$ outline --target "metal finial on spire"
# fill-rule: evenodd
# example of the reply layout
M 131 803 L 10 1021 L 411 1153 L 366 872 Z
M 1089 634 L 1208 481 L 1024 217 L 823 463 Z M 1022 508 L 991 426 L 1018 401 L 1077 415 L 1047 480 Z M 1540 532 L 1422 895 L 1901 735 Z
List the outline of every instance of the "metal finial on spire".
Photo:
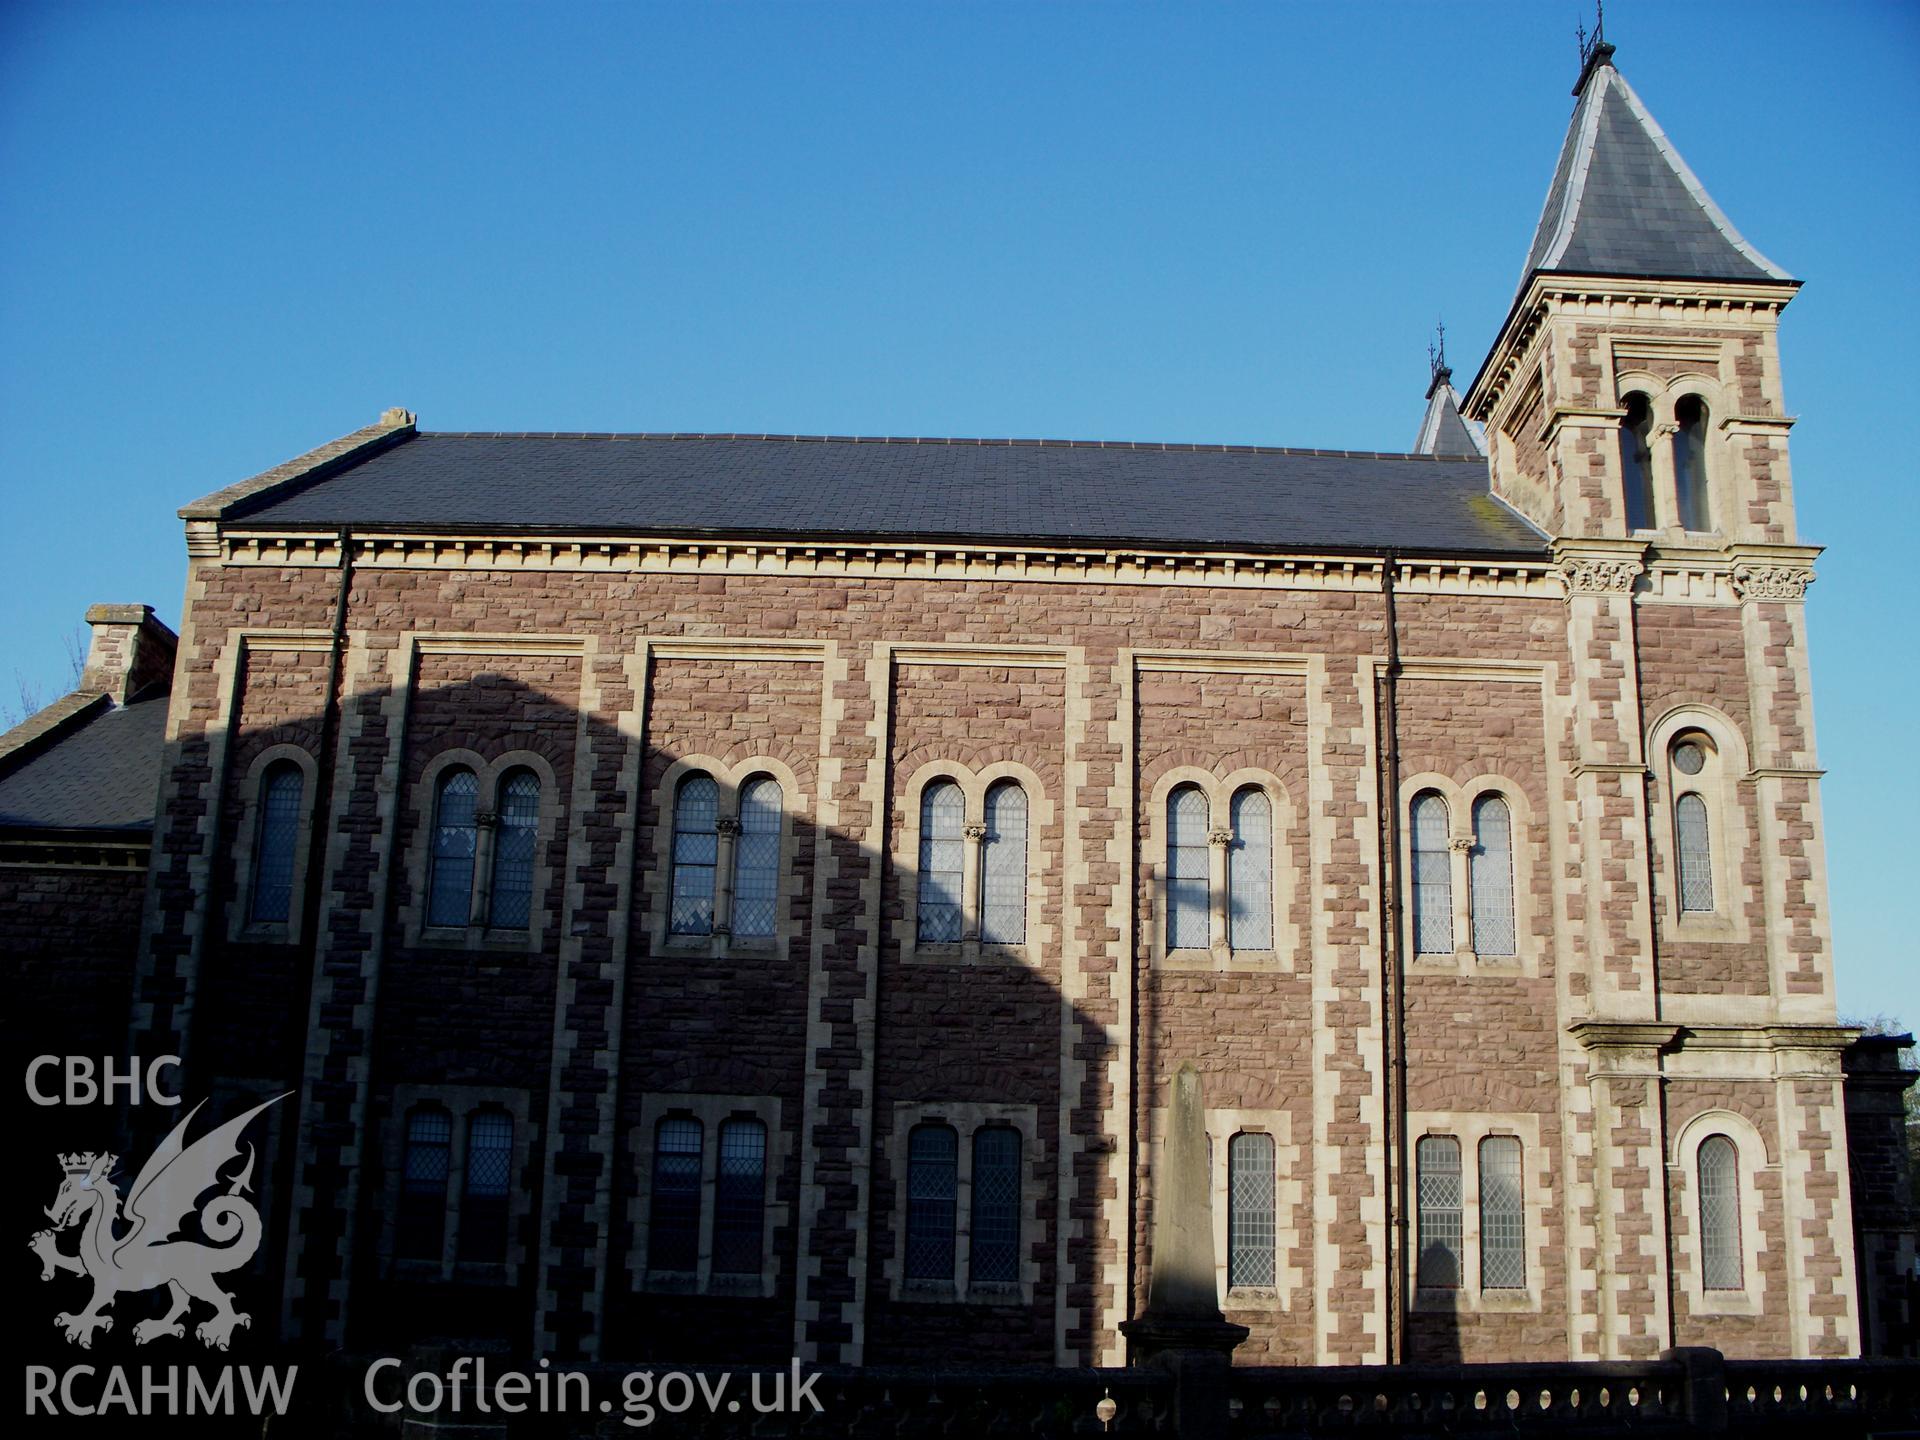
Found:
M 1596 0 L 1596 27 L 1590 36 L 1581 22 L 1576 24 L 1580 63 L 1579 78 L 1573 92 L 1577 97 L 1584 88 L 1587 80 L 1594 69 L 1609 62 L 1616 49 L 1606 41 L 1604 33 L 1604 0 Z
M 1445 328 L 1443 320 L 1437 320 L 1436 325 L 1437 342 L 1430 342 L 1427 348 L 1430 365 L 1430 378 L 1437 381 L 1444 375 L 1451 375 L 1445 357 Z

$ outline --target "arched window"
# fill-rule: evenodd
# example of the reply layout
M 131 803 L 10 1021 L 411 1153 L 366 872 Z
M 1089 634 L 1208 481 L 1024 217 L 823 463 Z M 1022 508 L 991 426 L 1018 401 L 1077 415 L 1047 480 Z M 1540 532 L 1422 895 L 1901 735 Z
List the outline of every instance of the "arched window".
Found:
M 1714 1290 L 1742 1289 L 1743 1283 L 1738 1158 L 1736 1147 L 1726 1135 L 1711 1135 L 1701 1142 L 1696 1156 L 1700 1190 L 1699 1213 L 1703 1288 Z
M 1167 949 L 1204 949 L 1210 946 L 1208 833 L 1210 820 L 1207 798 L 1198 786 L 1182 785 L 1168 797 L 1167 883 Z
M 1462 1182 L 1459 1140 L 1449 1136 L 1426 1136 L 1419 1140 L 1416 1152 L 1418 1207 L 1417 1287 L 1425 1289 L 1454 1289 L 1460 1286 L 1463 1267 Z
M 1636 392 L 1626 396 L 1626 414 L 1620 425 L 1620 447 L 1627 528 L 1633 530 L 1653 528 L 1655 523 L 1652 481 L 1651 446 L 1652 409 L 1646 395 Z
M 951 781 L 942 780 L 929 784 L 922 793 L 917 916 L 917 939 L 924 943 L 954 943 L 962 940 L 962 911 L 965 844 L 963 834 L 965 804 L 960 786 Z
M 1511 810 L 1504 797 L 1489 793 L 1476 800 L 1472 813 L 1475 844 L 1470 856 L 1472 943 L 1475 954 L 1486 956 L 1514 956 L 1516 952 Z
M 1698 793 L 1686 793 L 1676 801 L 1676 817 L 1682 910 L 1689 912 L 1710 912 L 1714 909 L 1712 870 L 1707 808 L 1704 800 Z
M 952 1283 L 954 1274 L 957 1173 L 957 1134 L 951 1127 L 940 1123 L 925 1123 L 915 1126 L 909 1136 L 905 1266 L 907 1280 Z
M 299 766 L 290 760 L 279 760 L 268 766 L 259 790 L 259 821 L 249 919 L 257 923 L 284 923 L 290 918 L 293 871 L 304 779 Z
M 734 936 L 752 938 L 773 936 L 776 925 L 782 793 L 776 780 L 761 775 L 748 782 L 740 792 L 739 823 L 734 864 L 734 889 L 731 929 Z
M 400 1257 L 440 1261 L 445 1235 L 452 1130 L 450 1114 L 436 1105 L 418 1105 L 409 1110 L 406 1117 L 406 1140 L 396 1218 L 396 1252 Z
M 1272 1287 L 1275 1283 L 1276 1193 L 1274 1141 L 1270 1134 L 1245 1132 L 1234 1135 L 1229 1144 L 1228 1286 Z
M 1520 1140 L 1510 1136 L 1488 1136 L 1479 1145 L 1481 1287 L 1485 1289 L 1524 1289 L 1526 1284 L 1525 1235 L 1523 1207 L 1522 1151 Z
M 1016 1129 L 1003 1125 L 988 1125 L 976 1130 L 973 1139 L 972 1207 L 970 1222 L 970 1281 L 974 1284 L 1010 1284 L 1019 1280 L 1020 1163 L 1021 1137 Z
M 675 935 L 708 935 L 713 931 L 715 878 L 718 856 L 718 787 L 712 777 L 698 772 L 682 778 L 676 794 L 673 821 L 670 932 Z
M 1698 395 L 1680 396 L 1675 405 L 1676 430 L 1671 444 L 1679 524 L 1688 531 L 1708 531 L 1712 527 L 1706 460 L 1708 425 L 1708 408 Z
M 513 1121 L 507 1113 L 496 1107 L 483 1107 L 469 1117 L 465 1181 L 458 1240 L 458 1255 L 463 1260 L 498 1263 L 506 1259 L 509 1223 L 509 1187 L 513 1141 Z
M 1258 787 L 1248 786 L 1238 791 L 1231 800 L 1232 839 L 1228 857 L 1229 945 L 1233 950 L 1273 950 L 1273 865 L 1272 806 L 1266 793 Z
M 699 1120 L 683 1116 L 663 1118 L 656 1127 L 648 1240 L 648 1268 L 665 1272 L 695 1272 L 698 1261 L 703 1130 Z
M 720 1126 L 711 1271 L 718 1274 L 759 1274 L 762 1264 L 767 1132 L 765 1124 L 757 1119 L 731 1119 Z
M 1453 954 L 1454 947 L 1448 805 L 1437 792 L 1427 791 L 1414 798 L 1410 830 L 1415 948 L 1417 954 Z
M 464 767 L 454 767 L 442 773 L 437 786 L 427 921 L 428 925 L 465 927 L 470 923 L 477 839 L 476 809 L 478 786 L 474 772 Z
M 984 815 L 986 832 L 983 842 L 981 920 L 981 940 L 988 943 L 1019 944 L 1026 939 L 1028 817 L 1026 793 L 1018 783 L 1010 780 L 997 783 L 987 792 Z
M 1675 832 L 1681 912 L 1712 912 L 1715 907 L 1708 806 L 1703 796 L 1695 790 L 1679 793 L 1675 801 Z M 1697 737 L 1684 737 L 1672 748 L 1671 757 L 1677 787 L 1703 774 L 1710 758 L 1706 747 Z
M 529 925 L 540 806 L 540 780 L 530 769 L 518 768 L 508 773 L 501 787 L 489 903 L 489 926 L 502 929 L 526 929 Z

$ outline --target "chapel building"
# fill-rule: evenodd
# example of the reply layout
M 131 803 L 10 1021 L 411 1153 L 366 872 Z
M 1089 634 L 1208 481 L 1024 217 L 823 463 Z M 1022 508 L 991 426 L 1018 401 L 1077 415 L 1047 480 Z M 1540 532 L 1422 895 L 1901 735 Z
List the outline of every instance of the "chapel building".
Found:
M 491 1336 L 551 1357 L 759 1362 L 1118 1364 L 1147 1292 L 1156 1158 L 1171 1076 L 1190 1062 L 1203 1082 L 1219 1299 L 1252 1364 L 1637 1358 L 1696 1343 L 1751 1357 L 1908 1351 L 1914 1254 L 1895 1047 L 1838 1024 L 1803 602 L 1818 551 L 1797 532 L 1777 328 L 1799 285 L 1722 215 L 1601 46 L 1594 48 L 1510 312 L 1464 396 L 1438 362 L 1413 454 L 1194 445 L 745 435 L 432 433 L 404 411 L 183 509 L 189 574 L 178 640 L 141 607 L 96 607 L 94 659 L 77 695 L 0 741 L 0 915 L 37 1023 L 184 1060 L 184 1092 L 226 1115 L 270 1097 L 257 1182 L 269 1237 L 247 1278 L 257 1324 L 317 1345 L 389 1346 L 427 1335 Z

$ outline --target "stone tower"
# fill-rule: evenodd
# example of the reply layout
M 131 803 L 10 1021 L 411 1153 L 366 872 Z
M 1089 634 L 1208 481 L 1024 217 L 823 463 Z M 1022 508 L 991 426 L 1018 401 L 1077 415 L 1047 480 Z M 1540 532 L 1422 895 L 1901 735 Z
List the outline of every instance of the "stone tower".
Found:
M 1575 1183 L 1595 1187 L 1593 1303 L 1575 1321 L 1576 1354 L 1650 1354 L 1662 1333 L 1744 1323 L 1778 1299 L 1697 1282 L 1698 1134 L 1667 1118 L 1700 1110 L 1750 1113 L 1755 1164 L 1795 1219 L 1781 1233 L 1791 1354 L 1853 1353 L 1859 1347 L 1839 1061 L 1852 1033 L 1837 1026 L 1802 600 L 1817 550 L 1797 543 L 1777 345 L 1778 319 L 1800 283 L 1746 241 L 1716 205 L 1597 41 L 1584 58 L 1573 115 L 1512 307 L 1462 409 L 1486 427 L 1493 491 L 1546 532 L 1567 593 L 1573 850 L 1590 858 L 1572 914 L 1585 963 L 1570 983 L 1569 1110 L 1590 1107 Z M 1635 1192 L 1666 1174 L 1666 1204 Z

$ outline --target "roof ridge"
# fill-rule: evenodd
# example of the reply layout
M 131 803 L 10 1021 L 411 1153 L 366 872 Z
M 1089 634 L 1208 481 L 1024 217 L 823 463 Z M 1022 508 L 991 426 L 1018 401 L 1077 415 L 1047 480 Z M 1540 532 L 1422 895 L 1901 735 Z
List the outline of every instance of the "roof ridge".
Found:
M 455 439 L 529 439 L 603 441 L 774 441 L 809 444 L 968 446 L 1002 448 L 1020 446 L 1042 448 L 1120 450 L 1169 453 L 1283 455 L 1327 458 L 1456 462 L 1481 458 L 1394 452 L 1257 445 L 1214 444 L 1190 442 L 1108 441 L 1049 438 L 1017 438 L 843 435 L 737 432 L 607 432 L 416 431 L 416 440 Z

